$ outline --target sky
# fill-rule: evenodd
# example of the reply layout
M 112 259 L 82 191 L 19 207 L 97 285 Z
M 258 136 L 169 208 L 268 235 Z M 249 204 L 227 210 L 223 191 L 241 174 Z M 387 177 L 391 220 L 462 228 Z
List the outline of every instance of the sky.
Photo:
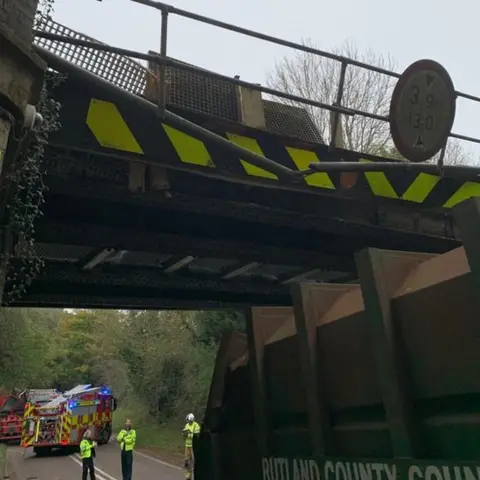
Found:
M 348 40 L 362 50 L 371 49 L 379 54 L 391 56 L 395 59 L 399 73 L 416 60 L 428 58 L 438 61 L 449 71 L 457 90 L 480 96 L 480 64 L 477 60 L 480 3 L 473 0 L 404 0 L 397 2 L 386 0 L 340 0 L 329 2 L 317 0 L 247 0 L 238 3 L 230 0 L 172 0 L 168 2 L 176 7 L 296 42 L 308 37 L 320 48 L 328 51 Z M 243 80 L 265 84 L 266 76 L 280 57 L 293 54 L 291 50 L 176 16 L 170 14 L 168 38 L 168 56 L 230 76 L 239 75 Z M 139 51 L 159 50 L 161 13 L 149 7 L 125 0 L 55 0 L 54 20 L 108 44 Z M 457 113 L 453 132 L 480 138 L 477 122 L 480 111 L 480 104 L 461 99 L 457 100 Z M 472 144 L 463 144 L 468 150 Z

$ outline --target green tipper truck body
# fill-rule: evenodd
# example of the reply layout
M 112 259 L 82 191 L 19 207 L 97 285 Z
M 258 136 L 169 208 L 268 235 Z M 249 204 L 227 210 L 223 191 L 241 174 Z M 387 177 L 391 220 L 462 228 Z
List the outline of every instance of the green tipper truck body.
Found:
M 254 308 L 248 313 L 247 334 L 231 333 L 225 336 L 218 355 L 197 455 L 196 480 L 446 480 L 480 480 L 480 237 L 479 202 L 474 200 L 459 207 L 456 216 L 465 246 L 441 255 L 368 249 L 356 254 L 359 283 L 343 285 L 306 283 L 292 286 L 292 308 Z

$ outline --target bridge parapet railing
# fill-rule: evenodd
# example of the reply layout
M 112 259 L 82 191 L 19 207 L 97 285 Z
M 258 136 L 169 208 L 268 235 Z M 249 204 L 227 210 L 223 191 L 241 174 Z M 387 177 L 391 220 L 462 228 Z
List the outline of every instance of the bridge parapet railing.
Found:
M 331 129 L 329 139 L 323 143 L 329 143 L 331 150 L 342 146 L 338 140 L 342 122 L 339 120 L 344 116 L 352 117 L 361 116 L 384 122 L 389 122 L 389 115 L 380 115 L 376 113 L 347 107 L 342 104 L 347 69 L 354 67 L 386 75 L 396 82 L 400 74 L 379 67 L 297 43 L 285 40 L 190 12 L 164 3 L 151 0 L 130 0 L 137 3 L 160 10 L 162 16 L 161 29 L 161 47 L 159 53 L 152 52 L 145 54 L 106 45 L 49 20 L 39 26 L 36 36 L 37 44 L 127 90 L 138 95 L 152 92 L 151 83 L 155 85 L 155 95 L 159 108 L 164 110 L 167 99 L 168 87 L 172 77 L 171 70 L 176 70 L 204 75 L 231 85 L 261 92 L 287 101 L 319 108 L 330 112 Z M 335 100 L 330 103 L 321 102 L 229 77 L 178 61 L 167 56 L 167 35 L 169 15 L 176 15 L 216 27 L 292 49 L 332 60 L 340 65 L 340 74 L 337 80 Z M 480 144 L 480 138 L 450 132 L 449 137 L 473 143 Z M 479 103 L 480 98 L 475 96 L 456 91 L 456 97 Z M 415 169 L 431 172 L 431 165 L 412 164 Z M 354 170 L 377 170 L 373 165 L 364 164 Z M 146 68 L 131 58 L 142 59 L 148 62 L 150 68 Z M 395 162 L 385 163 L 385 168 L 396 168 Z M 313 173 L 318 169 L 301 172 L 302 177 Z M 471 173 L 478 175 L 480 169 L 472 169 Z M 259 167 L 262 162 L 258 157 L 255 162 Z M 329 165 L 320 167 L 326 170 Z M 60 43 L 69 45 L 60 47 Z M 442 159 L 445 146 L 440 156 Z M 444 166 L 439 164 L 444 173 Z M 263 162 L 264 168 L 268 164 Z M 349 171 L 346 164 L 345 171 Z
M 360 61 L 315 48 L 311 46 L 289 41 L 245 28 L 191 12 L 155 0 L 130 0 L 133 2 L 154 8 L 160 11 L 162 15 L 161 50 L 160 55 L 165 58 L 167 52 L 167 24 L 169 15 L 176 15 L 226 30 L 305 53 L 332 60 L 340 64 L 340 74 L 337 80 L 335 101 L 329 105 L 313 101 L 307 98 L 289 98 L 297 102 L 326 109 L 332 112 L 332 126 L 330 134 L 330 146 L 335 148 L 338 137 L 337 132 L 340 114 L 351 116 L 356 115 L 382 121 L 389 122 L 389 117 L 364 110 L 349 108 L 342 106 L 347 68 L 355 67 L 388 76 L 395 80 L 401 77 L 399 73 Z M 257 85 L 250 84 L 250 87 L 281 98 L 289 99 L 285 93 Z M 449 137 L 480 144 L 480 138 L 472 137 L 454 133 L 450 133 Z M 457 97 L 480 103 L 480 97 L 456 91 Z
M 162 74 L 155 62 L 148 60 L 148 67 L 124 55 L 103 49 L 111 47 L 97 40 L 65 26 L 47 17 L 40 17 L 37 27 L 36 44 L 58 56 L 108 81 L 130 93 L 147 97 L 156 102 L 159 79 L 163 74 L 165 88 L 165 103 L 201 113 L 224 120 L 236 122 L 241 122 L 240 98 L 238 87 L 230 82 L 229 78 L 219 78 L 213 72 L 182 62 L 177 65 L 167 66 Z M 262 126 L 274 133 L 295 137 L 309 142 L 324 143 L 317 129 L 307 112 L 302 108 L 261 99 L 265 113 L 265 122 Z M 58 37 L 69 38 L 70 42 L 54 40 Z

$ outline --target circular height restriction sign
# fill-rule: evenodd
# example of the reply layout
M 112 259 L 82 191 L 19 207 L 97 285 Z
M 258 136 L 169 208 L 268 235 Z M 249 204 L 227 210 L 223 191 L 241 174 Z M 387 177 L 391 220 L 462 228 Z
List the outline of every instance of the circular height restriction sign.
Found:
M 390 129 L 395 146 L 401 155 L 414 162 L 422 162 L 432 157 L 445 146 L 455 118 L 456 95 L 453 83 L 446 69 L 437 62 L 430 60 L 420 60 L 409 66 L 400 77 L 393 92 L 390 107 Z

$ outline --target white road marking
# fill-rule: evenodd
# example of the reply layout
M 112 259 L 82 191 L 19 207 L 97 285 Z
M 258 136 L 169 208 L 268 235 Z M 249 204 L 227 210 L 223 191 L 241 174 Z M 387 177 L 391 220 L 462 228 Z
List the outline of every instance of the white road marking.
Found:
M 95 469 L 96 477 L 100 480 L 119 480 L 105 472 L 96 466 L 95 465 Z M 68 457 L 70 458 L 76 463 L 81 466 L 82 466 L 82 462 L 80 458 L 75 453 L 75 455 Z
M 165 462 L 156 458 L 141 452 L 135 451 L 135 455 L 138 455 L 151 460 L 159 464 L 175 469 L 179 470 L 183 470 L 182 467 L 177 466 L 167 462 Z
M 7 453 L 14 453 L 22 455 L 24 454 L 24 449 L 20 449 L 17 447 L 8 447 Z
M 164 466 L 178 470 L 183 471 L 183 468 L 173 464 L 166 462 L 163 461 L 144 453 L 136 451 L 134 451 L 134 454 L 137 455 L 144 457 Z M 109 441 L 113 441 L 113 437 L 117 438 L 113 431 L 112 433 L 112 437 Z
M 183 471 L 183 468 L 178 466 L 161 460 L 150 455 L 146 454 L 142 452 L 134 451 L 134 455 L 143 457 L 161 465 L 174 469 L 181 471 Z M 100 473 L 101 475 L 95 475 L 101 480 L 119 480 L 99 468 L 95 465 L 95 471 Z M 81 460 L 78 454 L 69 457 L 81 466 L 82 464 Z M 113 439 L 110 439 L 109 443 L 112 442 L 113 444 Z M 102 476 L 106 478 L 101 478 Z

